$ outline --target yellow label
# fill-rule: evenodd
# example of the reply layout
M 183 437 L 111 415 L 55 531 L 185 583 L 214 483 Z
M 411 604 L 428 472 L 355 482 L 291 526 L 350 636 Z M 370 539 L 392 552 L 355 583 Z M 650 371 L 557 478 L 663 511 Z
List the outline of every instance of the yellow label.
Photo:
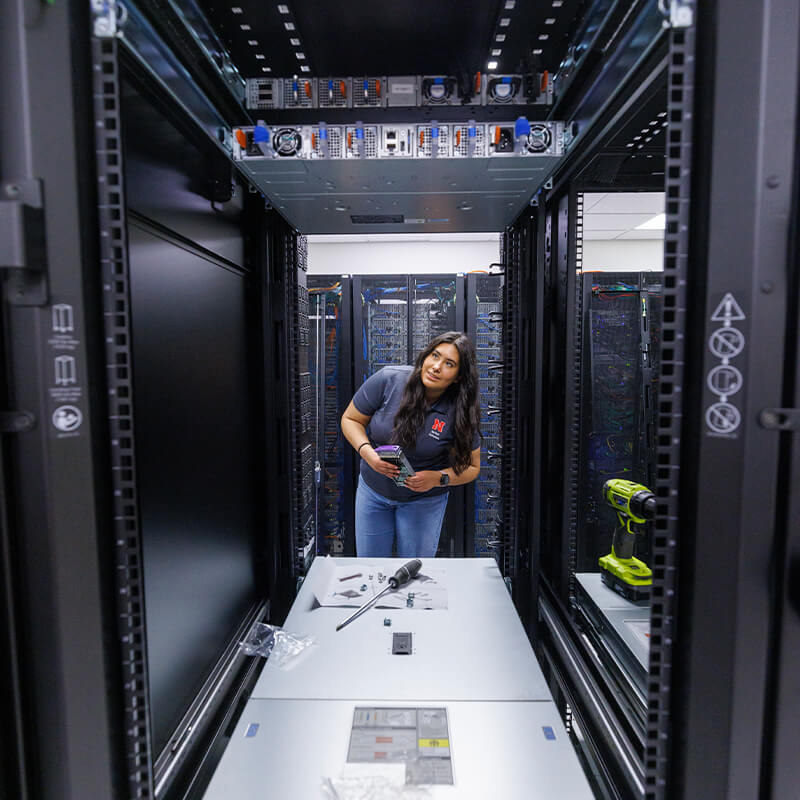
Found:
M 441 748 L 449 748 L 449 739 L 418 739 L 418 747 Z

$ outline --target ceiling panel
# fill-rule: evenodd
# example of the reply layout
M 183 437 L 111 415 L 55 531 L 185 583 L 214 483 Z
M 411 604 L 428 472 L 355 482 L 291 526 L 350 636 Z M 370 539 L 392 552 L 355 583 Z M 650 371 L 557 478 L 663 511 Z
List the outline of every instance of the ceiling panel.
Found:
M 627 230 L 635 228 L 651 219 L 653 215 L 648 213 L 640 214 L 608 214 L 591 212 L 584 215 L 583 224 L 584 230 Z
M 542 3 L 525 0 L 411 0 L 401 3 L 388 0 L 277 3 L 270 0 L 198 0 L 244 77 L 300 75 L 302 65 L 307 66 L 309 77 L 337 76 L 427 74 L 470 74 L 486 70 L 489 59 L 497 61 L 497 73 L 545 69 L 555 72 L 564 55 L 582 4 L 580 0 L 551 0 Z
M 664 212 L 664 192 L 625 192 L 623 193 L 610 193 L 597 196 L 598 200 L 590 208 L 592 214 L 647 214 L 651 216 Z
M 630 230 L 621 234 L 617 239 L 624 240 L 664 239 L 664 230 Z
M 620 235 L 625 233 L 625 229 L 620 229 L 618 230 L 594 230 L 584 231 L 584 240 L 612 240 L 617 239 Z

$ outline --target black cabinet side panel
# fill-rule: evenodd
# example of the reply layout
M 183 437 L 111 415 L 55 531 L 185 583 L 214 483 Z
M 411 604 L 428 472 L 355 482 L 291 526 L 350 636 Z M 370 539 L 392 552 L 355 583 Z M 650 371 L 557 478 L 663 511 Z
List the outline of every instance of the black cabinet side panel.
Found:
M 253 500 L 249 470 L 248 397 L 245 278 L 137 225 L 129 224 L 134 380 L 134 406 L 137 422 L 136 446 L 143 548 L 151 709 L 155 751 L 161 750 L 255 597 Z
M 241 188 L 233 183 L 231 162 L 220 152 L 199 139 L 194 141 L 164 116 L 155 98 L 147 94 L 144 86 L 133 86 L 131 74 L 127 73 L 121 87 L 123 106 L 122 124 L 125 147 L 125 183 L 127 206 L 153 222 L 190 241 L 200 244 L 210 252 L 238 266 L 244 266 L 244 244 L 241 232 L 243 223 L 243 194 Z

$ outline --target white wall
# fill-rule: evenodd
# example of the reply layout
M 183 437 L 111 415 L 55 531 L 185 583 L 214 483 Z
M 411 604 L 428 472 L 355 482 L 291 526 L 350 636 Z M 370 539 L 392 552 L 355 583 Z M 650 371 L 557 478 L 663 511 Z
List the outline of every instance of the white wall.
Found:
M 404 238 L 400 236 L 358 237 L 309 236 L 308 274 L 397 274 L 422 273 L 437 274 L 466 272 L 484 269 L 499 259 L 499 238 L 495 233 L 465 240 L 454 233 L 451 238 Z M 584 239 L 583 268 L 588 271 L 661 271 L 663 267 L 663 239 L 622 240 L 602 240 Z
M 583 244 L 583 270 L 588 271 L 663 271 L 663 239 L 621 240 L 585 240 Z
M 499 238 L 497 234 L 487 234 L 464 241 L 465 234 L 460 237 L 440 239 L 400 238 L 400 236 L 360 237 L 355 241 L 346 237 L 308 237 L 308 274 L 361 274 L 456 273 L 482 269 L 487 271 L 490 264 L 499 261 Z

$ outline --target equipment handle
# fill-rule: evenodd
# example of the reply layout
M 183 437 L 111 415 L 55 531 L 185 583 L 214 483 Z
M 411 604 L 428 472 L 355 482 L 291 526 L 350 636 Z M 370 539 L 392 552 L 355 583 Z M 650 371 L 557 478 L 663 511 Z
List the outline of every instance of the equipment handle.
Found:
M 398 569 L 394 575 L 388 581 L 390 586 L 395 589 L 413 579 L 419 572 L 423 563 L 418 559 L 413 559 Z

